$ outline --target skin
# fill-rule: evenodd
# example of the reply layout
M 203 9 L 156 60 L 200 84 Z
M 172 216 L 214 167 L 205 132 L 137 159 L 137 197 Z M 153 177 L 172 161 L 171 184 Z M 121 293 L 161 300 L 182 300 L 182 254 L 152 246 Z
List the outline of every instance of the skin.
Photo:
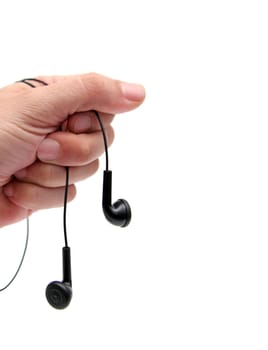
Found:
M 131 111 L 141 105 L 145 97 L 145 92 L 143 86 L 136 84 L 130 84 L 93 73 L 83 75 L 43 77 L 37 77 L 46 82 L 48 86 L 35 83 L 35 90 L 24 83 L 16 83 L 0 89 L 0 223 L 0 227 L 14 223 L 25 218 L 37 210 L 63 206 L 63 201 L 65 178 L 65 166 L 70 166 L 70 180 L 68 201 L 72 200 L 76 195 L 75 182 L 86 179 L 98 170 L 98 159 L 104 151 L 102 134 L 93 110 L 97 110 L 102 118 L 109 146 L 113 143 L 114 133 L 111 123 L 115 114 Z

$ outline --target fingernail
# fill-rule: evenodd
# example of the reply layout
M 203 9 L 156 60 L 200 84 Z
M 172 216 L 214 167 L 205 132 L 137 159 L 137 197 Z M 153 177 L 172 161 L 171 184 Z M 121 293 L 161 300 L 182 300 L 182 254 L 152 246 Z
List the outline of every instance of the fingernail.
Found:
M 91 118 L 83 116 L 80 117 L 79 116 L 75 122 L 74 127 L 74 131 L 77 132 L 87 131 L 91 126 Z
M 121 82 L 121 86 L 122 92 L 125 98 L 126 98 L 133 101 L 139 101 L 144 99 L 145 95 L 145 90 L 143 86 L 138 84 L 133 84 L 129 83 Z
M 13 185 L 11 184 L 7 184 L 9 185 L 6 185 L 3 189 L 4 194 L 8 197 L 9 197 L 13 196 L 14 190 Z
M 39 146 L 37 153 L 37 155 L 40 160 L 44 160 L 47 161 L 56 159 L 58 155 L 60 148 L 60 144 L 56 141 L 52 139 L 45 139 Z

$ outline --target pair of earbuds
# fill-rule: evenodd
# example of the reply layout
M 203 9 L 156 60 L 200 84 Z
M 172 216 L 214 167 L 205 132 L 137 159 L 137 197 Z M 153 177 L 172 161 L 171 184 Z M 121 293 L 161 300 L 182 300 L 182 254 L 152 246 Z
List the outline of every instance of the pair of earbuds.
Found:
M 72 288 L 71 265 L 71 254 L 69 245 L 62 248 L 63 279 L 62 281 L 54 281 L 48 284 L 46 291 L 46 297 L 49 304 L 53 307 L 57 309 L 63 309 L 67 307 L 70 303 L 72 298 Z M 131 209 L 129 204 L 126 200 L 122 199 L 117 200 L 113 205 L 111 201 L 112 195 L 112 172 L 109 170 L 105 170 L 103 176 L 103 190 L 102 205 L 104 214 L 106 218 L 111 224 L 122 227 L 126 227 L 130 223 L 131 217 Z
M 67 166 L 66 171 L 66 180 L 64 206 L 64 227 L 65 245 L 62 249 L 63 279 L 62 281 L 54 281 L 49 284 L 46 289 L 46 297 L 49 304 L 56 309 L 64 309 L 70 304 L 72 297 L 72 288 L 71 265 L 71 255 L 70 248 L 67 241 L 66 220 L 66 213 L 68 189 L 69 168 Z M 129 204 L 125 199 L 120 199 L 113 203 L 112 202 L 112 172 L 109 168 L 108 161 L 108 151 L 107 140 L 105 132 L 99 113 L 94 111 L 99 123 L 102 132 L 106 158 L 106 168 L 103 173 L 103 183 L 102 206 L 104 215 L 111 224 L 121 227 L 125 227 L 131 222 L 131 209 Z

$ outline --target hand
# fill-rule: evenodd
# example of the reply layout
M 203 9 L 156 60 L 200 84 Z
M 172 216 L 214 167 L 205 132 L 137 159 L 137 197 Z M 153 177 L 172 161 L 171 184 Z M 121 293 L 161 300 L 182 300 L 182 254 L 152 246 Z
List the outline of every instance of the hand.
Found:
M 88 111 L 94 109 L 100 111 L 110 145 L 113 139 L 113 131 L 110 125 L 114 113 L 128 111 L 139 106 L 144 98 L 144 90 L 141 86 L 124 83 L 95 74 L 61 77 L 40 77 L 50 85 L 33 89 L 26 85 L 20 83 L 9 86 L 0 90 L 0 214 L 0 227 L 15 222 L 24 218 L 34 210 L 62 205 L 58 198 L 63 198 L 63 188 L 65 181 L 65 171 L 62 166 L 71 166 L 71 183 L 95 173 L 97 167 L 97 159 L 103 151 L 103 141 L 95 115 Z M 81 134 L 75 134 L 68 132 L 58 131 L 61 126 L 69 117 L 68 128 L 74 132 L 84 132 Z M 75 196 L 75 188 L 71 184 L 69 200 Z M 88 134 L 83 133 L 87 130 Z

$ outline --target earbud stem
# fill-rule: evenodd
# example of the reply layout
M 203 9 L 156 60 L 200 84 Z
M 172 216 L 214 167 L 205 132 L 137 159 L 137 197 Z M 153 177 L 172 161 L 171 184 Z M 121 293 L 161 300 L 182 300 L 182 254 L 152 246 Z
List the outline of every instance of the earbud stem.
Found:
M 112 171 L 110 170 L 104 170 L 103 175 L 103 194 L 102 203 L 103 209 L 105 209 L 111 206 L 111 202 L 112 200 L 111 196 L 112 190 Z
M 71 256 L 70 247 L 64 247 L 62 248 L 63 266 L 63 282 L 68 283 L 69 283 L 71 287 L 72 284 L 71 271 Z

